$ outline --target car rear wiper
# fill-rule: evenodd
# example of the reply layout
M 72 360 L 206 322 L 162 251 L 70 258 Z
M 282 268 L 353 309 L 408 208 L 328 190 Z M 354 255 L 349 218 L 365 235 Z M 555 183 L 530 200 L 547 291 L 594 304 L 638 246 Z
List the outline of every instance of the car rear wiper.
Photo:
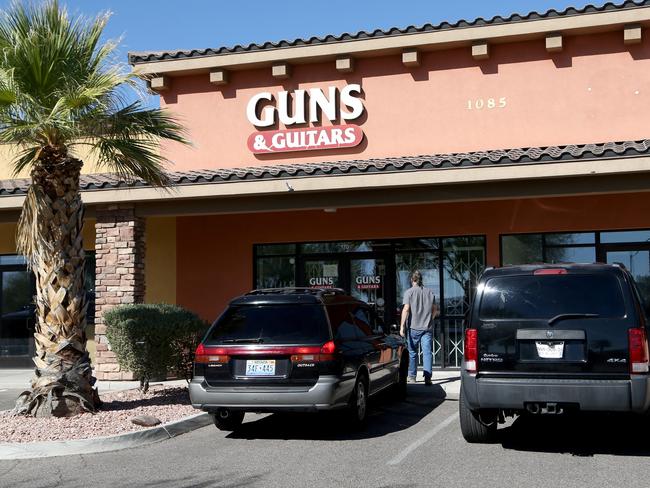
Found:
M 548 320 L 548 324 L 550 325 L 560 320 L 576 318 L 596 318 L 600 316 L 599 314 L 591 313 L 566 313 L 562 314 L 559 314 L 553 317 Z
M 262 343 L 265 341 L 261 338 L 240 338 L 238 339 L 228 339 L 221 341 L 224 343 Z

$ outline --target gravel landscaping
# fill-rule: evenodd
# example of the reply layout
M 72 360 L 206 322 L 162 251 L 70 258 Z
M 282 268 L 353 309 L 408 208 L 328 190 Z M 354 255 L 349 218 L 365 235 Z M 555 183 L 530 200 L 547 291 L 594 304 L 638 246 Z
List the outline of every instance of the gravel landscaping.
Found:
M 80 439 L 114 435 L 146 429 L 129 421 L 133 416 L 146 415 L 158 418 L 163 424 L 196 414 L 201 412 L 191 407 L 187 387 L 165 387 L 161 385 L 152 385 L 147 394 L 134 390 L 100 393 L 100 397 L 104 404 L 97 414 L 84 414 L 70 418 L 40 418 L 17 416 L 12 416 L 9 411 L 0 411 L 0 442 L 16 442 L 20 443 L 46 441 Z

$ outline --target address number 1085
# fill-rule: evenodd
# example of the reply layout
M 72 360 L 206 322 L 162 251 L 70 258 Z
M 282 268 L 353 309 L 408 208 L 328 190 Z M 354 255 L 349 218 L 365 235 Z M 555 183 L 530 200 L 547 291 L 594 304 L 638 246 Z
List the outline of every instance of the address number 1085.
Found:
M 467 109 L 470 110 L 495 109 L 498 108 L 505 108 L 507 104 L 507 100 L 506 97 L 502 97 L 498 98 L 489 98 L 485 99 L 481 98 L 472 100 L 467 100 Z

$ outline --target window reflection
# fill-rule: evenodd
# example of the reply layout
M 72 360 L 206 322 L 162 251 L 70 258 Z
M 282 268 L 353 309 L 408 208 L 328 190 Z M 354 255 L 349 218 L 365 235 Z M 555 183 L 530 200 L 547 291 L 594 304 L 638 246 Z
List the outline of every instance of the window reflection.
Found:
M 636 230 L 632 231 L 624 231 L 606 232 L 602 232 L 600 238 L 602 243 L 618 243 L 641 242 L 650 242 L 650 230 Z
M 295 286 L 295 258 L 291 257 L 267 257 L 265 258 L 258 258 L 257 263 L 257 273 L 256 288 L 268 288 L 291 287 Z
M 595 247 L 560 247 L 558 248 L 547 248 L 546 253 L 546 261 L 550 263 L 594 263 L 596 260 L 596 252 Z

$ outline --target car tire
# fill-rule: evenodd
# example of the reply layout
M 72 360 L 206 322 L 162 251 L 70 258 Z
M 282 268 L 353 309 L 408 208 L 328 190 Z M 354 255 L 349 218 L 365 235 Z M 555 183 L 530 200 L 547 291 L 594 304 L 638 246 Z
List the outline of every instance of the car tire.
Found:
M 367 418 L 368 402 L 368 381 L 364 375 L 358 375 L 355 385 L 348 402 L 348 409 L 347 413 L 348 419 L 353 427 L 360 427 L 364 426 Z
M 213 415 L 215 426 L 222 431 L 234 431 L 242 424 L 245 414 L 243 411 L 235 411 L 224 408 L 220 408 Z
M 407 354 L 403 354 L 400 363 L 397 376 L 397 381 L 392 387 L 392 395 L 395 400 L 399 401 L 403 401 L 407 396 L 407 382 L 408 376 L 409 358 Z
M 466 403 L 464 397 L 461 387 L 459 399 L 459 412 L 461 432 L 465 440 L 470 443 L 489 443 L 493 442 L 496 436 L 497 426 L 497 420 L 496 415 L 490 415 L 488 420 L 478 412 L 472 411 Z

